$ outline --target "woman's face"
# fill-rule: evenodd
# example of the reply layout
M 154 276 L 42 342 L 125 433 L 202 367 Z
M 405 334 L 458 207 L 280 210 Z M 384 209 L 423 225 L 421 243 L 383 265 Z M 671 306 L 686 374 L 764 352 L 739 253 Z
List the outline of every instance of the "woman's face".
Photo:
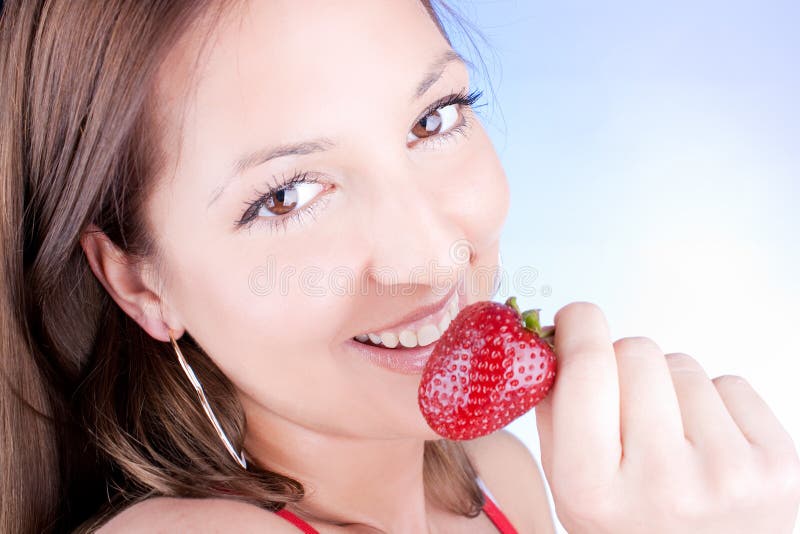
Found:
M 441 61 L 452 50 L 418 0 L 327 0 L 250 2 L 213 29 L 203 61 L 195 62 L 202 31 L 189 34 L 170 56 L 160 75 L 158 95 L 171 166 L 148 202 L 147 218 L 164 253 L 165 305 L 169 307 L 170 326 L 190 333 L 236 386 L 247 410 L 266 410 L 306 427 L 339 435 L 388 438 L 404 436 L 435 437 L 420 414 L 416 398 L 420 375 L 392 371 L 368 361 L 353 348 L 353 337 L 396 322 L 421 307 L 442 300 L 461 277 L 465 280 L 466 303 L 491 298 L 491 277 L 496 266 L 500 233 L 508 208 L 508 184 L 493 147 L 475 114 L 456 104 L 422 116 L 429 106 L 454 93 L 470 93 L 468 69 L 459 60 Z M 274 147 L 304 142 L 295 153 L 281 155 Z M 460 261 L 467 241 L 473 246 L 471 261 Z M 273 185 L 283 189 L 253 203 Z M 302 181 L 284 186 L 293 177 Z

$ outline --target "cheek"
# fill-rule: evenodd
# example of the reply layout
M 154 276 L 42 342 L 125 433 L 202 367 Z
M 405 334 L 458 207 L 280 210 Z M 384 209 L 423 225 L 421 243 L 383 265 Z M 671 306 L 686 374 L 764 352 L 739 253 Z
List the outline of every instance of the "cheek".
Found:
M 479 250 L 494 245 L 498 239 L 507 216 L 510 204 L 510 192 L 505 172 L 491 142 L 482 127 L 475 127 L 473 131 L 471 141 L 461 157 L 454 159 L 455 163 L 445 176 L 446 189 L 440 197 L 447 199 L 446 208 L 468 238 Z
M 492 299 L 501 234 L 510 206 L 510 190 L 505 172 L 490 140 L 482 127 L 473 134 L 469 149 L 463 152 L 468 156 L 459 159 L 453 171 L 447 174 L 447 193 L 443 197 L 449 199 L 448 207 L 451 219 L 456 221 L 464 237 L 474 245 L 475 249 L 466 290 L 468 303 Z
M 348 319 L 356 306 L 352 293 L 329 291 L 330 280 L 317 273 L 329 273 L 344 265 L 346 272 L 355 272 L 356 266 L 340 263 L 348 258 L 338 256 L 324 263 L 319 261 L 326 245 L 315 238 L 304 241 L 304 247 L 296 248 L 287 242 L 282 248 L 274 238 L 268 246 L 280 248 L 280 254 L 263 254 L 266 238 L 248 242 L 232 239 L 228 242 L 214 241 L 216 248 L 196 255 L 192 261 L 183 260 L 177 267 L 181 272 L 179 285 L 171 292 L 181 310 L 184 326 L 243 394 L 277 413 L 312 426 L 324 425 L 328 421 L 339 421 L 352 425 L 354 421 L 370 421 L 369 415 L 380 398 L 386 405 L 378 413 L 397 412 L 399 418 L 413 413 L 411 400 L 398 409 L 397 395 L 385 396 L 385 388 L 376 389 L 369 381 L 361 386 L 357 374 L 365 372 L 355 363 L 342 359 L 338 345 L 350 333 L 351 323 Z M 360 399 L 375 397 L 369 404 Z M 404 384 L 400 391 L 413 391 Z M 364 391 L 353 391 L 354 387 L 364 387 Z
M 303 265 L 313 265 L 296 252 L 291 257 L 291 263 L 285 263 L 283 255 L 264 253 L 264 240 L 244 241 L 231 238 L 226 241 L 211 241 L 215 247 L 207 246 L 190 260 L 183 256 L 176 272 L 181 273 L 170 293 L 181 311 L 183 323 L 187 330 L 212 357 L 220 368 L 237 383 L 248 384 L 257 376 L 262 385 L 258 389 L 269 390 L 270 386 L 264 385 L 274 376 L 286 377 L 301 376 L 298 372 L 311 364 L 310 360 L 324 353 L 335 334 L 336 323 L 311 319 L 336 315 L 336 298 L 326 294 L 321 297 L 308 289 L 315 279 Z M 316 284 L 324 287 L 323 281 Z

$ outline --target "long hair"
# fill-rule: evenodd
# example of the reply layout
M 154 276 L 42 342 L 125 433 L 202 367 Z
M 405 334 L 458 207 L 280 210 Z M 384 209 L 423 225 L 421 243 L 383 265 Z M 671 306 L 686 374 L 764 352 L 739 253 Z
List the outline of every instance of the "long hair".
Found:
M 222 15 L 228 3 L 193 0 L 6 0 L 0 20 L 0 214 L 0 532 L 31 533 L 76 531 L 89 533 L 122 508 L 150 496 L 214 497 L 222 491 L 272 511 L 304 498 L 302 483 L 252 462 L 243 471 L 222 446 L 183 374 L 170 344 L 154 340 L 114 302 L 90 270 L 79 237 L 92 222 L 132 259 L 161 257 L 143 218 L 143 207 L 162 161 L 154 121 L 154 86 L 158 68 L 177 39 L 202 18 Z M 484 505 L 474 469 L 461 443 L 435 439 L 424 443 L 425 493 L 444 508 L 473 518 Z M 179 343 L 201 381 L 228 436 L 237 444 L 243 441 L 246 421 L 232 384 L 187 332 Z M 421 0 L 446 39 L 445 29 L 430 0 Z

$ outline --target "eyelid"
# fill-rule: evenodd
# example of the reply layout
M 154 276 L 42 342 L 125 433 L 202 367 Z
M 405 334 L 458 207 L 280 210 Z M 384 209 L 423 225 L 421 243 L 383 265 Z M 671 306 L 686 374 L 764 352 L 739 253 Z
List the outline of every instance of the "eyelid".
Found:
M 474 104 L 483 96 L 483 92 L 477 89 L 467 92 L 468 88 L 464 87 L 460 91 L 441 97 L 428 106 L 412 123 L 408 129 L 412 129 L 421 119 L 443 107 L 453 104 L 464 104 L 469 108 L 475 108 Z
M 439 108 L 444 107 L 444 104 L 455 95 L 451 94 L 440 98 L 426 108 L 412 123 L 410 128 L 412 128 L 422 119 L 428 115 L 438 110 Z
M 302 225 L 302 220 L 309 216 L 316 220 L 315 214 L 317 210 L 323 210 L 331 200 L 330 195 L 325 192 L 321 192 L 314 201 L 308 203 L 302 208 L 294 210 L 284 215 L 273 217 L 256 217 L 241 226 L 249 232 L 262 227 L 266 227 L 271 232 L 275 232 L 281 228 L 285 233 L 289 226 L 295 223 Z M 326 191 L 335 187 L 331 186 Z
M 306 171 L 302 172 L 297 170 L 292 173 L 290 178 L 287 179 L 282 176 L 274 175 L 270 177 L 270 182 L 262 185 L 263 190 L 256 188 L 249 199 L 244 202 L 245 211 L 239 219 L 233 222 L 236 229 L 248 226 L 256 219 L 259 219 L 258 213 L 266 198 L 281 190 L 286 189 L 294 185 L 315 183 L 325 186 L 318 196 L 334 186 L 324 184 L 312 173 Z M 277 216 L 272 218 L 280 218 L 283 216 Z M 312 200 L 310 203 L 316 202 Z
M 475 89 L 467 93 L 465 88 L 457 92 L 439 99 L 432 104 L 426 111 L 424 117 L 436 111 L 442 110 L 452 106 L 458 106 L 458 115 L 461 121 L 447 130 L 439 132 L 429 137 L 418 138 L 412 141 L 415 147 L 420 146 L 426 148 L 430 148 L 438 146 L 443 143 L 448 141 L 456 135 L 465 135 L 466 130 L 470 128 L 472 123 L 469 117 L 471 113 L 476 113 L 479 106 L 475 105 L 483 95 L 481 90 Z M 413 135 L 410 130 L 408 135 Z

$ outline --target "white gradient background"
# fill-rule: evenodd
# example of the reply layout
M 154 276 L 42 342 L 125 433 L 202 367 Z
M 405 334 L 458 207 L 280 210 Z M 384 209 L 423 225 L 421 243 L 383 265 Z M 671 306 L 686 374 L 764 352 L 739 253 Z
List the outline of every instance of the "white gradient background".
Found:
M 488 105 L 480 112 L 510 179 L 512 202 L 500 249 L 507 278 L 495 301 L 516 293 L 523 309 L 541 306 L 544 322 L 551 325 L 554 312 L 569 301 L 586 300 L 598 303 L 607 315 L 613 339 L 640 334 L 654 339 L 665 352 L 685 352 L 697 358 L 711 377 L 727 373 L 744 376 L 765 399 L 796 440 L 800 442 L 798 320 L 800 253 L 797 235 L 800 227 L 800 126 L 800 2 L 777 1 L 573 2 L 536 2 L 520 0 L 450 0 L 488 38 L 489 44 L 477 41 L 496 92 L 493 97 L 480 72 L 474 72 L 474 87 L 484 89 Z M 507 427 L 541 457 L 533 410 Z M 536 278 L 516 285 L 511 277 L 524 266 L 535 269 Z M 477 60 L 455 28 L 455 48 Z

